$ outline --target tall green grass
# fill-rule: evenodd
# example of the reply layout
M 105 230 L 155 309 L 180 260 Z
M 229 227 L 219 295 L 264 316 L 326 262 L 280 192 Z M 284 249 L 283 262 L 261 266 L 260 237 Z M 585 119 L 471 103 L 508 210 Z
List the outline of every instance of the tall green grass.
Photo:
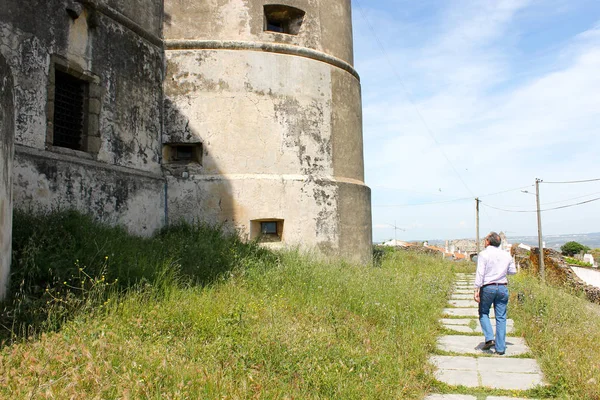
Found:
M 50 212 L 42 214 L 28 213 L 16 211 L 14 216 L 13 229 L 13 256 L 9 288 L 10 296 L 0 310 L 0 341 L 13 340 L 34 336 L 39 332 L 57 328 L 76 311 L 86 307 L 95 307 L 107 299 L 111 293 L 120 293 L 136 287 L 161 284 L 164 273 L 176 274 L 178 279 L 192 285 L 206 285 L 212 283 L 220 276 L 249 263 L 274 262 L 276 256 L 252 243 L 244 244 L 235 235 L 225 235 L 218 229 L 199 224 L 191 225 L 182 224 L 171 226 L 151 238 L 143 238 L 130 235 L 123 228 L 113 227 L 95 222 L 92 218 L 73 211 Z
M 568 288 L 550 286 L 527 274 L 519 274 L 511 281 L 512 291 L 511 314 L 519 331 L 522 332 L 541 366 L 547 380 L 550 385 L 545 394 L 552 397 L 588 400 L 600 398 L 600 312 L 597 307 L 572 293 Z
M 62 265 L 74 274 L 80 271 L 72 266 L 78 259 L 92 279 L 111 282 L 100 302 L 61 316 L 62 326 L 38 327 L 40 338 L 6 345 L 0 351 L 0 396 L 4 398 L 52 397 L 57 398 L 322 398 L 364 399 L 421 398 L 434 382 L 426 360 L 434 348 L 439 328 L 437 321 L 451 289 L 454 264 L 426 256 L 402 253 L 387 254 L 376 268 L 317 261 L 294 252 L 272 253 L 206 228 L 182 225 L 150 239 L 133 238 L 120 231 L 87 222 L 84 241 L 79 234 L 67 235 L 79 226 L 44 228 L 64 233 L 70 239 L 51 251 L 42 245 L 34 257 L 38 272 L 46 270 L 45 255 L 50 255 L 49 265 L 57 265 L 50 276 L 62 273 Z M 36 235 L 35 243 L 54 242 L 43 232 Z M 82 216 L 65 214 L 67 222 Z M 60 252 L 60 257 L 51 256 L 52 251 Z M 39 281 L 33 273 L 30 281 Z

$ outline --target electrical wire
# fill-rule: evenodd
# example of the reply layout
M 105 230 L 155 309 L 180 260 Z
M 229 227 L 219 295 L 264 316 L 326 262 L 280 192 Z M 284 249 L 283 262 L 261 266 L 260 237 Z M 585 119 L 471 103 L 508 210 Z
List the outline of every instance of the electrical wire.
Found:
M 448 200 L 429 202 L 408 204 L 394 205 L 373 205 L 373 207 L 407 207 L 414 206 L 431 205 L 442 204 L 461 201 L 470 200 L 474 199 L 471 197 L 462 197 L 464 198 L 459 198 Z M 479 198 L 484 197 L 488 197 L 515 191 L 525 189 L 535 185 L 530 185 L 501 191 L 482 195 L 477 197 Z
M 447 155 L 436 138 L 432 130 L 420 111 L 418 107 L 404 83 L 402 78 L 394 66 L 386 50 L 375 31 L 366 14 L 360 0 L 356 0 L 356 2 L 361 14 L 374 37 L 380 49 L 385 57 L 395 76 L 398 80 L 409 101 L 414 108 L 425 129 L 432 139 L 456 175 L 463 185 L 474 198 L 475 196 Z
M 580 199 L 600 194 L 600 192 L 595 192 L 589 194 L 560 200 L 556 201 L 542 203 L 541 206 L 545 206 L 550 205 L 562 203 L 569 201 Z M 524 206 L 522 205 L 503 205 L 497 207 L 504 208 L 520 208 Z
M 573 204 L 556 207 L 547 209 L 543 209 L 539 211 L 541 212 L 551 211 L 555 210 L 573 207 L 589 203 L 600 200 L 600 196 L 599 198 L 596 198 L 581 202 Z M 486 207 L 506 212 L 521 213 L 535 213 L 538 211 L 536 210 L 509 210 L 498 207 L 493 206 L 480 202 Z
M 541 183 L 552 184 L 570 184 L 585 183 L 589 182 L 600 181 L 600 178 L 596 178 L 594 179 L 583 180 L 573 181 L 569 181 L 555 182 L 541 181 Z

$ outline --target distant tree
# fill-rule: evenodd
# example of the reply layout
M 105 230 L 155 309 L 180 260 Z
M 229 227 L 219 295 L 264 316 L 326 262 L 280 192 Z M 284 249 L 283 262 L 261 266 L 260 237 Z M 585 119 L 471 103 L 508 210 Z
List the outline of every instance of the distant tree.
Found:
M 561 246 L 561 251 L 563 255 L 570 256 L 574 256 L 572 255 L 578 254 L 582 251 L 586 252 L 590 250 L 590 248 L 586 246 L 574 241 L 570 241 Z

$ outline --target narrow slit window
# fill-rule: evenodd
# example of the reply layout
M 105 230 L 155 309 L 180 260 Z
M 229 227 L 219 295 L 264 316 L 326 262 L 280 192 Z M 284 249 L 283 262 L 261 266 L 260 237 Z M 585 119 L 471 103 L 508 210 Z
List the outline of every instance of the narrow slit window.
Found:
M 195 143 L 193 144 L 169 144 L 165 146 L 166 153 L 165 158 L 167 162 L 179 164 L 192 164 L 190 163 L 201 164 L 202 162 L 202 143 Z
M 265 31 L 295 35 L 299 34 L 306 13 L 303 10 L 289 6 L 276 4 L 264 5 L 265 21 Z
M 85 133 L 85 120 L 87 89 L 88 83 L 61 71 L 55 70 L 55 82 L 53 130 L 53 146 L 62 147 L 78 150 L 83 150 L 83 141 Z

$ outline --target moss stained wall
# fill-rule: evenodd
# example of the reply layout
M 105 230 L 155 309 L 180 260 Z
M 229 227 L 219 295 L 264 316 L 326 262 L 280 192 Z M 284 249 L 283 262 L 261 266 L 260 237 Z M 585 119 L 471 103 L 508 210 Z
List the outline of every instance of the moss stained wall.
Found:
M 0 54 L 0 301 L 5 297 L 7 288 L 10 268 L 11 258 L 12 218 L 12 183 L 14 128 L 13 86 L 12 73 L 3 56 Z
M 73 207 L 93 214 L 103 220 L 124 223 L 134 233 L 149 234 L 164 224 L 164 181 L 160 167 L 161 155 L 163 52 L 161 37 L 162 27 L 162 0 L 123 1 L 119 0 L 93 1 L 56 0 L 27 2 L 16 0 L 4 0 L 0 12 L 0 53 L 5 56 L 14 73 L 16 126 L 15 203 L 17 207 Z M 52 103 L 48 101 L 53 78 L 54 63 L 59 61 L 91 79 L 96 84 L 90 87 L 90 112 L 99 116 L 88 124 L 88 130 L 95 132 L 93 151 L 82 152 L 53 146 L 48 134 Z

